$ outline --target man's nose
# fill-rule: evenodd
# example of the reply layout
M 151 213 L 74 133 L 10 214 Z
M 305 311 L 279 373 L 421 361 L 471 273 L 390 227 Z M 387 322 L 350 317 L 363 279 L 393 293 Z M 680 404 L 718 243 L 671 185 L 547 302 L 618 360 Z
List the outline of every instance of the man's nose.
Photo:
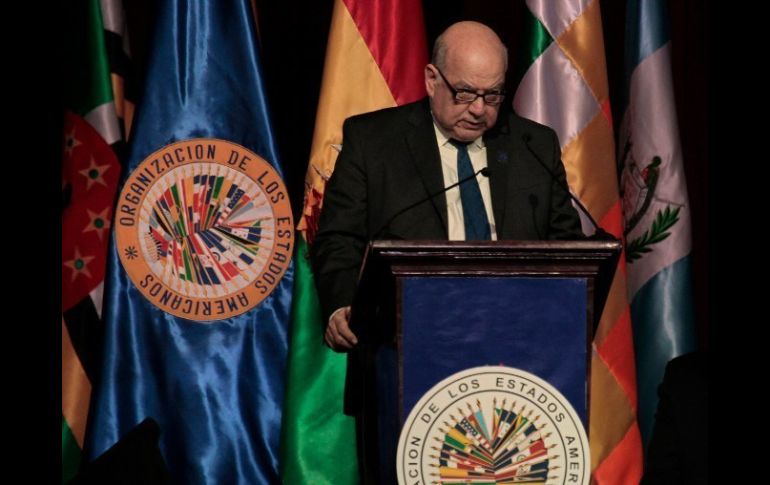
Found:
M 469 106 L 469 111 L 475 116 L 480 116 L 484 113 L 485 104 L 483 96 L 478 96 Z

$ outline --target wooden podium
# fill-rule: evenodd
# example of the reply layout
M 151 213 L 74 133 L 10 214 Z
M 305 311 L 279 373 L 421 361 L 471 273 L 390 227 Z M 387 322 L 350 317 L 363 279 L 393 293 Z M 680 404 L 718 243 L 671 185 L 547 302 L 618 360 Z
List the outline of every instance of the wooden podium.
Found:
M 489 241 L 485 242 L 409 241 L 377 241 L 370 243 L 359 278 L 359 285 L 352 310 L 351 325 L 360 342 L 349 355 L 344 409 L 358 418 L 361 465 L 371 482 L 385 484 L 395 483 L 395 457 L 400 431 L 408 415 L 421 396 L 442 379 L 467 368 L 486 365 L 500 365 L 522 369 L 547 381 L 566 397 L 588 430 L 591 347 L 592 337 L 603 308 L 621 250 L 620 241 Z

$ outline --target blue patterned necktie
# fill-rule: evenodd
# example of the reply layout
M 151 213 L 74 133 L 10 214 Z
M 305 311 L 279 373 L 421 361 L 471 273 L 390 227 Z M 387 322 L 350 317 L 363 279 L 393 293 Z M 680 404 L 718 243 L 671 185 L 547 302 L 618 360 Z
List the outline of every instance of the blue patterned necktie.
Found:
M 465 231 L 465 240 L 491 240 L 491 234 L 486 212 L 479 185 L 475 177 L 459 185 L 461 198 Z M 456 140 L 450 140 L 451 144 L 456 147 L 458 152 L 457 163 L 458 181 L 471 176 L 475 173 L 474 172 L 469 155 L 467 151 L 467 143 L 460 142 Z

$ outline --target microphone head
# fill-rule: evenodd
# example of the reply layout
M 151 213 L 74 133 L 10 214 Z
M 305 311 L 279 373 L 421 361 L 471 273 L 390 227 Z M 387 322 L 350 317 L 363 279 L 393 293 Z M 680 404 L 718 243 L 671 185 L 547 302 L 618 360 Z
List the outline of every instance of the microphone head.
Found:
M 484 176 L 488 178 L 491 176 L 492 171 L 489 167 L 485 167 L 480 170 L 480 173 Z
M 532 138 L 531 134 L 529 133 L 523 133 L 522 136 L 522 140 L 527 144 L 531 142 Z

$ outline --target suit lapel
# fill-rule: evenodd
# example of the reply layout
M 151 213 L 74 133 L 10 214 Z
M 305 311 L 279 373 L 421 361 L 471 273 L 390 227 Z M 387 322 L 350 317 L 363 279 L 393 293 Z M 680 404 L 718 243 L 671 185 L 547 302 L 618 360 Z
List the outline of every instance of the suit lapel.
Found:
M 504 112 L 500 112 L 501 119 L 494 128 L 485 134 L 484 140 L 487 151 L 487 165 L 490 170 L 490 189 L 495 222 L 498 239 L 504 239 L 508 236 L 503 234 L 506 209 L 509 173 L 513 160 L 509 160 L 514 151 L 510 145 L 514 141 L 510 139 L 510 130 L 507 117 Z
M 405 135 L 411 156 L 426 192 L 426 196 L 439 192 L 444 188 L 443 171 L 432 119 L 427 101 L 418 105 L 409 118 L 410 129 Z M 435 235 L 444 239 L 448 238 L 448 230 L 446 198 L 443 194 L 432 198 L 431 202 L 440 221 L 443 229 L 443 235 Z

